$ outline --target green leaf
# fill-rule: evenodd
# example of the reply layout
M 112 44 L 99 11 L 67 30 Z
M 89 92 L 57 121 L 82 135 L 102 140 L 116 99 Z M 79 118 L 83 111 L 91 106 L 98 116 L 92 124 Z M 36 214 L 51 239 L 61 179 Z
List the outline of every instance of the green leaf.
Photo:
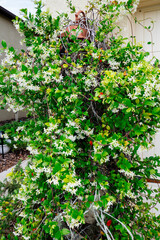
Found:
M 65 228 L 61 230 L 61 234 L 64 235 L 66 235 L 70 233 L 69 229 Z
M 56 163 L 54 167 L 53 172 L 54 174 L 59 171 L 62 169 L 60 168 L 62 168 L 60 163 Z
M 27 14 L 27 8 L 24 8 L 19 10 L 24 13 L 26 16 Z
M 133 106 L 132 105 L 132 103 L 130 99 L 125 98 L 124 100 L 123 98 L 123 104 L 129 107 Z
M 155 102 L 150 100 L 149 102 L 149 100 L 145 102 L 145 105 L 150 106 L 155 106 L 156 103 Z
M 5 48 L 7 47 L 7 43 L 3 40 L 1 43 L 4 49 Z
M 152 112 L 154 114 L 160 113 L 160 107 L 155 107 Z
M 12 47 L 11 47 L 8 49 L 12 52 L 14 52 L 14 48 Z
M 153 175 L 157 172 L 153 169 L 151 169 L 150 172 L 151 175 Z
M 22 71 L 27 71 L 28 69 L 26 66 L 22 64 Z
M 34 66 L 34 73 L 37 74 L 38 72 L 38 67 L 36 66 Z

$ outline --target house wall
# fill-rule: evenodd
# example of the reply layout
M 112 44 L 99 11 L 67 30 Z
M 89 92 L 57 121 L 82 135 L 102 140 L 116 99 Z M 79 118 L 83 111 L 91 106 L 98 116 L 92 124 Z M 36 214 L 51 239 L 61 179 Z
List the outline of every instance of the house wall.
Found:
M 160 2 L 159 0 L 140 0 L 139 8 L 150 7 L 151 6 L 155 6 L 159 4 Z
M 20 45 L 20 40 L 21 38 L 19 34 L 13 25 L 12 21 L 6 17 L 2 15 L 0 15 L 0 47 L 2 47 L 1 43 L 2 39 L 3 41 L 4 39 L 9 46 L 14 46 L 15 49 L 20 49 L 23 47 L 21 46 Z
M 2 46 L 1 44 L 2 40 L 5 40 L 8 46 L 12 46 L 16 49 L 20 50 L 22 47 L 20 44 L 20 42 L 21 38 L 19 33 L 17 31 L 13 25 L 12 21 L 6 17 L 2 15 L 0 15 L 0 49 Z M 17 118 L 17 114 L 15 117 L 15 114 L 13 112 L 9 112 L 5 110 L 0 110 L 0 122 L 3 121 Z M 26 113 L 21 111 L 21 112 L 18 113 L 19 118 L 20 117 L 22 117 L 26 116 Z M 0 58 L 0 63 L 3 58 L 5 56 L 1 55 Z
M 150 52 L 150 56 L 147 60 L 151 60 L 154 56 L 160 60 L 160 33 L 159 29 L 160 23 L 160 0 L 151 0 L 153 1 L 147 0 L 143 0 L 136 13 L 135 16 L 140 23 L 141 24 L 134 24 L 133 22 L 134 28 L 134 34 L 136 37 L 137 42 L 143 43 L 142 44 L 145 51 Z M 142 159 L 146 157 L 158 155 L 156 156 L 160 156 L 160 130 L 157 130 L 157 133 L 153 140 L 153 145 L 155 146 L 147 150 L 142 150 L 140 151 L 140 155 Z M 152 189 L 159 188 L 160 184 L 150 183 L 149 182 L 149 187 Z M 155 206 L 158 210 L 157 212 L 154 208 L 152 211 L 156 213 L 156 215 L 160 214 L 160 203 Z M 144 26 L 148 27 L 152 27 L 148 30 L 145 29 Z M 158 166 L 157 169 L 160 174 L 160 166 Z M 147 44 L 147 42 L 151 42 L 154 44 Z
M 61 13 L 66 12 L 67 12 L 72 20 L 74 20 L 74 14 L 70 14 L 69 7 L 68 9 L 67 4 L 65 0 L 45 0 L 45 5 L 48 10 L 52 13 L 53 17 L 55 17 L 59 14 L 57 12 Z M 76 8 L 76 11 L 81 10 L 83 10 L 86 5 L 87 5 L 87 0 L 72 0 L 73 4 Z

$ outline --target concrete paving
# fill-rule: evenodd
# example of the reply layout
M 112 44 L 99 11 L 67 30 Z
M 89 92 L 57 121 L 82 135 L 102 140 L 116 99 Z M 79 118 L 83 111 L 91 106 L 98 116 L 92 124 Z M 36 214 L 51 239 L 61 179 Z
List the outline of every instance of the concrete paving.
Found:
M 15 167 L 16 165 L 8 169 L 7 170 L 0 173 L 0 181 L 3 182 L 4 180 L 4 179 L 8 178 L 7 175 L 8 174 L 11 172 L 12 172 L 12 171 Z M 27 166 L 28 160 L 24 160 L 21 164 L 21 167 L 24 168 Z

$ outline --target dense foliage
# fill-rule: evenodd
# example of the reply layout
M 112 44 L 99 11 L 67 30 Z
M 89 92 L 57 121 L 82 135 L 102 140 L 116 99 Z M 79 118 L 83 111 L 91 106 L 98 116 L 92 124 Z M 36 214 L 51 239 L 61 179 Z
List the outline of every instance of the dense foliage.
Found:
M 11 183 L 16 182 L 16 187 L 7 195 L 1 197 L 0 205 L 1 217 L 0 223 L 1 239 L 118 239 L 158 239 L 158 232 L 159 218 L 149 211 L 159 200 L 159 194 L 149 189 L 146 178 L 159 176 L 156 169 L 160 162 L 158 156 L 142 159 L 138 155 L 139 147 L 149 147 L 160 123 L 160 73 L 157 67 L 146 61 L 148 54 L 143 51 L 141 46 L 125 40 L 118 32 L 118 22 L 123 15 L 136 10 L 137 0 L 97 1 L 90 1 L 86 11 L 87 19 L 82 19 L 82 25 L 71 34 L 67 33 L 62 37 L 69 22 L 68 14 L 61 14 L 54 18 L 47 12 L 43 12 L 41 2 L 37 1 L 37 11 L 35 16 L 28 14 L 27 9 L 23 9 L 23 20 L 17 18 L 14 24 L 23 37 L 23 43 L 27 47 L 19 53 L 12 47 L 8 47 L 4 40 L 2 43 L 5 56 L 0 68 L 0 105 L 16 112 L 25 109 L 33 119 L 21 123 L 15 131 L 8 130 L 5 136 L 13 139 L 15 147 L 25 145 L 31 154 L 29 166 L 23 171 L 18 171 L 11 176 Z M 80 31 L 85 26 L 88 32 L 87 39 L 82 40 L 78 38 Z M 71 1 L 67 1 L 74 13 L 75 9 Z M 6 224 L 10 224 L 9 236 L 6 228 Z

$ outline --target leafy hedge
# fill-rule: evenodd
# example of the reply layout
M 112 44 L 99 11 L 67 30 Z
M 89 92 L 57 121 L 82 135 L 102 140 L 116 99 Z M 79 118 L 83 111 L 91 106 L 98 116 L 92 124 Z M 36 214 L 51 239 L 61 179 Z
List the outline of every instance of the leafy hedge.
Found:
M 158 177 L 157 168 L 160 162 L 158 156 L 143 159 L 139 157 L 138 150 L 142 147 L 149 147 L 160 123 L 160 72 L 155 61 L 155 67 L 145 59 L 149 53 L 145 53 L 140 45 L 131 43 L 118 34 L 118 22 L 122 15 L 134 11 L 138 2 L 134 0 L 100 1 L 91 1 L 86 11 L 85 25 L 91 37 L 82 41 L 78 36 L 83 25 L 71 34 L 61 37 L 69 23 L 68 14 L 62 14 L 54 18 L 47 12 L 43 12 L 41 2 L 37 0 L 35 16 L 28 14 L 27 9 L 23 9 L 23 20 L 19 19 L 15 20 L 15 26 L 24 37 L 23 42 L 28 48 L 19 53 L 12 47 L 7 47 L 6 42 L 1 43 L 6 56 L 2 62 L 0 69 L 0 85 L 1 107 L 7 106 L 9 110 L 17 111 L 25 109 L 35 118 L 19 126 L 13 134 L 19 144 L 25 144 L 32 156 L 30 165 L 24 170 L 11 175 L 11 181 L 15 180 L 19 185 L 9 197 L 9 204 L 2 197 L 0 204 L 0 215 L 1 239 L 121 239 L 159 239 L 158 234 L 159 217 L 149 211 L 159 200 L 159 193 L 149 189 L 145 178 Z M 93 216 L 93 222 L 88 222 L 86 217 L 91 211 Z M 5 227 L 9 223 L 11 227 L 10 236 L 6 232 Z M 74 11 L 71 1 L 67 1 L 70 7 Z M 9 219 L 14 211 L 14 220 Z M 96 229 L 95 235 L 91 234 Z M 81 19 L 83 24 L 85 19 Z M 89 227 L 92 231 L 88 232 Z

